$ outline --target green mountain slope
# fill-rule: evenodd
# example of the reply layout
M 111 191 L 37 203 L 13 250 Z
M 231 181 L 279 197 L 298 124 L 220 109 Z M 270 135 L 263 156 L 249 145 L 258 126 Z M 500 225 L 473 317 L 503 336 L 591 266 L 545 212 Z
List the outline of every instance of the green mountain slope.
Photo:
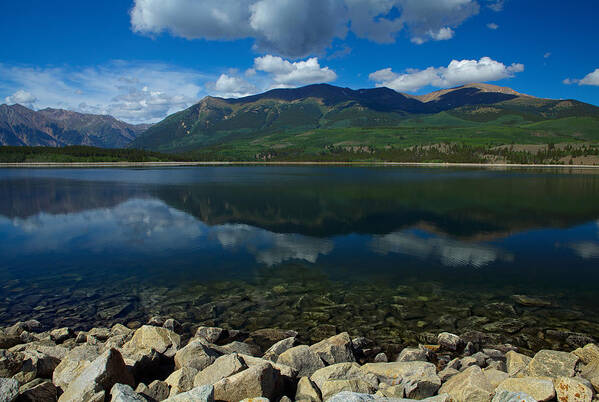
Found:
M 314 159 L 330 152 L 371 153 L 384 150 L 434 144 L 451 143 L 492 146 L 507 144 L 539 144 L 592 141 L 599 141 L 599 107 L 572 100 L 557 100 L 543 99 L 521 94 L 511 89 L 485 84 L 473 84 L 420 96 L 405 95 L 386 88 L 354 90 L 321 84 L 294 89 L 279 89 L 240 99 L 205 98 L 194 106 L 168 117 L 145 132 L 132 143 L 133 147 L 165 152 L 181 152 L 220 159 L 244 160 L 272 159 L 282 155 L 312 155 Z

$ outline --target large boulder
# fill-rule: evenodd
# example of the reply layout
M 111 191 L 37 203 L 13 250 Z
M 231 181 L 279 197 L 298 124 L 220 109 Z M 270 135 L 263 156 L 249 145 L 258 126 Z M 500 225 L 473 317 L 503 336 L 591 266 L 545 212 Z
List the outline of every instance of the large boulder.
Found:
M 241 359 L 237 353 L 232 353 L 234 354 L 225 355 L 218 358 L 210 365 L 197 373 L 194 378 L 193 383 L 194 387 L 213 384 L 223 379 L 238 373 L 248 368 L 243 359 Z
M 464 344 L 463 340 L 457 335 L 447 332 L 443 332 L 438 335 L 437 342 L 443 349 L 451 351 L 456 351 L 461 348 L 463 348 Z
M 310 380 L 321 390 L 325 381 L 344 379 L 342 380 L 359 379 L 367 382 L 372 386 L 376 388 L 379 382 L 376 375 L 362 371 L 357 363 L 340 363 L 322 368 L 316 371 L 310 376 Z
M 289 337 L 278 342 L 273 345 L 264 353 L 263 358 L 271 361 L 276 362 L 279 355 L 295 346 L 296 346 L 297 341 L 295 337 Z
M 319 355 L 306 345 L 300 345 L 287 350 L 278 357 L 277 363 L 283 364 L 297 370 L 299 376 L 309 376 L 317 370 L 324 367 L 325 365 Z
M 498 370 L 493 368 L 487 368 L 483 370 L 483 373 L 487 379 L 493 386 L 493 387 L 497 387 L 498 385 L 504 381 L 509 377 L 507 373 Z
M 400 384 L 404 385 L 406 396 L 409 398 L 421 399 L 435 395 L 441 385 L 441 381 L 436 372 L 436 368 L 433 363 L 423 362 L 395 362 L 391 363 L 369 363 L 360 368 L 365 373 L 372 374 L 376 376 L 380 382 L 383 382 L 389 385 L 395 385 Z
M 559 377 L 555 382 L 555 388 L 558 401 L 575 402 L 591 402 L 593 398 L 593 389 L 580 379 L 567 377 Z
M 31 381 L 37 378 L 51 378 L 54 370 L 61 361 L 55 357 L 50 356 L 32 349 L 23 351 L 23 365 L 20 372 L 13 377 L 23 384 Z
M 297 388 L 295 396 L 295 400 L 298 401 L 321 402 L 322 398 L 320 390 L 308 377 L 301 377 L 297 385 Z
M 0 402 L 14 402 L 19 394 L 19 383 L 15 379 L 9 378 L 0 378 Z
M 124 353 L 154 350 L 160 354 L 172 358 L 179 349 L 181 344 L 181 340 L 179 335 L 165 328 L 158 327 L 147 325 L 145 325 L 136 330 L 132 338 L 123 347 Z
M 211 385 L 204 385 L 206 386 L 196 387 L 189 391 L 182 393 L 176 395 L 165 400 L 165 402 L 214 402 L 214 387 Z
M 377 389 L 367 382 L 359 379 L 350 379 L 346 380 L 342 379 L 337 379 L 335 380 L 329 380 L 324 383 L 321 389 L 323 400 L 327 400 L 331 397 L 343 391 L 347 391 L 370 394 L 375 392 Z
M 165 381 L 170 388 L 170 397 L 190 390 L 194 387 L 194 379 L 198 372 L 196 368 L 185 367 L 175 371 L 169 375 Z
M 179 369 L 183 367 L 189 367 L 194 368 L 200 371 L 211 365 L 220 355 L 220 353 L 206 345 L 202 341 L 197 340 L 191 342 L 175 354 L 175 368 Z
M 532 359 L 528 356 L 518 353 L 514 351 L 508 351 L 505 356 L 506 356 L 506 364 L 507 372 L 510 377 L 519 377 L 525 375 L 529 364 Z
M 581 372 L 581 376 L 587 380 L 590 381 L 595 391 L 599 392 L 599 359 L 595 359 L 588 364 L 583 367 Z
M 111 396 L 111 402 L 147 402 L 147 399 L 135 392 L 131 386 L 124 384 L 116 383 L 112 388 L 110 392 Z
M 18 401 L 21 402 L 51 402 L 57 400 L 57 388 L 49 380 L 37 379 L 20 387 Z
M 533 358 L 528 365 L 527 371 L 527 375 L 533 377 L 548 377 L 555 378 L 564 376 L 565 377 L 573 377 L 575 374 L 575 369 L 579 360 L 578 356 L 571 353 L 549 350 L 540 350 Z
M 439 393 L 448 393 L 455 401 L 484 402 L 491 401 L 495 389 L 478 366 L 472 366 L 460 373 L 453 376 L 444 384 L 440 388 Z
M 574 354 L 579 357 L 583 364 L 588 364 L 594 360 L 599 360 L 599 346 L 592 344 L 588 344 L 582 348 L 579 348 L 573 351 Z
M 94 401 L 106 397 L 116 382 L 133 386 L 135 381 L 127 368 L 119 351 L 115 349 L 110 349 L 97 358 L 76 377 L 67 387 L 65 391 L 59 398 L 59 402 Z
M 352 340 L 347 332 L 342 333 L 319 342 L 309 347 L 314 352 L 326 363 L 330 365 L 333 364 L 345 362 L 354 362 L 355 358 L 353 353 Z
M 518 393 L 518 392 L 522 392 L 531 396 L 536 400 L 541 402 L 553 400 L 556 395 L 555 389 L 552 381 L 550 378 L 526 377 L 521 378 L 509 378 L 505 380 L 497 387 L 497 391 L 501 391 L 505 390 Z
M 529 395 L 522 392 L 514 392 L 506 390 L 501 390 L 496 392 L 491 402 L 538 402 L 534 398 Z
M 59 364 L 55 368 L 52 376 L 53 384 L 65 390 L 70 383 L 93 361 L 100 355 L 99 348 L 98 346 L 90 345 L 82 345 L 74 348 L 69 352 L 65 356 Z
M 274 369 L 272 365 L 266 363 L 251 367 L 232 376 L 222 379 L 214 384 L 214 397 L 216 400 L 231 401 L 239 401 L 246 398 L 262 397 L 273 399 L 279 395 L 280 391 L 277 386 L 280 383 L 277 377 L 277 373 Z

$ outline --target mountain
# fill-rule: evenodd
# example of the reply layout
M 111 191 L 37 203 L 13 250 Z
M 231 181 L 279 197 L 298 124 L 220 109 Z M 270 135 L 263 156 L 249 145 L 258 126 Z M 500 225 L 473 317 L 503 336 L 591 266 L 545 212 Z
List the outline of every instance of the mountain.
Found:
M 60 147 L 70 145 L 86 145 L 107 148 L 123 148 L 132 142 L 139 134 L 147 129 L 150 125 L 134 125 L 123 122 L 107 115 L 84 114 L 60 109 L 46 109 L 35 111 L 17 104 L 12 106 L 0 105 L 0 145 Z
M 352 152 L 371 152 L 378 149 L 453 142 L 479 144 L 533 144 L 599 140 L 599 107 L 573 100 L 544 99 L 522 94 L 512 89 L 488 84 L 471 84 L 418 96 L 403 94 L 387 88 L 353 90 L 325 84 L 319 84 L 293 89 L 276 89 L 260 94 L 237 99 L 206 97 L 192 107 L 172 115 L 148 129 L 132 143 L 132 147 L 168 152 L 188 152 L 226 159 L 270 159 L 275 155 L 320 155 L 341 149 Z

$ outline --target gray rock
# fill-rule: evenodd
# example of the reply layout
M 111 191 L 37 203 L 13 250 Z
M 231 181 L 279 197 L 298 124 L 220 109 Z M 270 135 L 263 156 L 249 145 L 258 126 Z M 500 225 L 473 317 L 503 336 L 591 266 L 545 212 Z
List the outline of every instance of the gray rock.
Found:
M 517 393 L 522 392 L 529 395 L 539 402 L 549 401 L 554 399 L 556 395 L 555 389 L 552 380 L 549 378 L 527 377 L 521 378 L 509 378 L 503 381 L 497 388 L 497 392 L 505 390 Z
M 38 379 L 22 386 L 19 390 L 18 402 L 40 402 L 57 401 L 57 388 L 48 380 Z
M 257 346 L 242 342 L 235 341 L 228 344 L 221 346 L 218 350 L 227 354 L 232 353 L 239 353 L 248 355 L 253 356 L 258 356 L 260 353 L 260 348 Z
M 74 333 L 71 328 L 67 327 L 62 327 L 64 328 L 55 329 L 51 331 L 50 332 L 50 338 L 55 342 L 58 344 L 62 343 L 68 339 L 74 337 Z
M 537 353 L 528 365 L 527 372 L 528 375 L 534 377 L 548 377 L 555 378 L 563 376 L 566 377 L 573 377 L 575 374 L 575 367 L 579 360 L 578 356 L 570 353 L 550 350 L 542 350 Z
M 352 341 L 347 332 L 342 333 L 329 338 L 310 346 L 310 349 L 314 352 L 327 364 L 333 364 L 347 362 L 355 362 L 353 351 Z
M 143 389 L 140 393 L 145 396 L 151 401 L 162 401 L 168 398 L 170 392 L 169 385 L 165 381 L 155 380 Z
M 301 377 L 297 385 L 297 389 L 295 397 L 295 401 L 303 401 L 318 402 L 322 401 L 321 393 L 319 388 L 307 377 Z
M 193 368 L 185 367 L 175 371 L 169 375 L 165 381 L 170 387 L 170 396 L 176 395 L 180 393 L 186 392 L 194 388 L 194 379 L 198 372 L 198 370 Z
M 507 373 L 502 371 L 497 370 L 492 368 L 487 368 L 483 370 L 483 373 L 487 379 L 495 388 L 505 380 L 509 377 Z
M 175 354 L 175 368 L 179 369 L 183 367 L 189 367 L 194 368 L 200 371 L 211 365 L 220 355 L 217 351 L 211 348 L 200 341 L 196 340 L 191 342 Z
M 395 385 L 401 382 L 404 386 L 407 397 L 412 398 L 421 399 L 435 395 L 441 384 L 441 380 L 436 374 L 436 368 L 432 363 L 424 362 L 396 362 L 392 363 L 370 363 L 361 367 L 361 371 L 375 375 L 379 381 L 391 385 Z
M 267 398 L 261 397 L 257 397 L 259 398 L 248 398 L 244 399 L 241 401 L 239 402 L 269 402 L 271 401 Z
M 445 367 L 445 368 L 449 368 L 454 369 L 459 371 L 461 367 L 461 363 L 459 358 L 452 359 L 454 360 L 449 361 Z
M 14 379 L 10 378 L 0 378 L 0 402 L 14 402 L 19 394 L 19 386 L 18 382 Z
M 200 337 L 206 340 L 207 342 L 215 344 L 222 339 L 227 337 L 227 331 L 221 328 L 215 327 L 208 327 L 200 326 L 196 332 L 195 337 Z
M 594 360 L 599 360 L 599 347 L 595 344 L 588 344 L 582 348 L 579 348 L 573 351 L 574 354 L 579 357 L 583 364 L 588 364 Z
M 135 392 L 131 386 L 124 384 L 116 383 L 111 389 L 110 393 L 112 397 L 110 402 L 147 402 L 147 399 Z
M 267 363 L 251 367 L 232 376 L 222 379 L 214 384 L 214 397 L 216 400 L 233 401 L 239 401 L 246 398 L 259 397 L 263 396 L 272 399 L 278 396 L 279 391 L 278 386 L 280 384 L 276 371 L 271 364 Z
M 23 354 L 19 352 L 12 352 L 8 350 L 0 350 L 0 378 L 10 378 L 21 370 L 23 366 Z
M 289 337 L 278 342 L 273 345 L 264 353 L 263 358 L 271 361 L 276 362 L 279 355 L 295 346 L 296 346 L 297 341 L 295 337 Z
M 172 358 L 179 349 L 181 344 L 181 340 L 179 335 L 167 329 L 148 325 L 145 325 L 136 330 L 130 341 L 126 343 L 123 347 L 125 354 L 133 354 L 141 352 L 143 354 L 148 354 L 149 351 L 154 350 L 160 354 Z
M 313 373 L 310 377 L 311 382 L 315 384 L 318 389 L 321 389 L 326 381 L 344 379 L 342 380 L 359 379 L 369 383 L 372 386 L 376 388 L 379 382 L 377 376 L 371 373 L 365 373 L 357 363 L 340 363 L 322 368 Z
M 508 351 L 506 354 L 506 360 L 507 372 L 510 377 L 514 377 L 523 376 L 526 372 L 529 364 L 532 358 L 522 354 L 512 351 Z
M 8 349 L 12 348 L 12 347 L 20 344 L 24 342 L 23 341 L 20 336 L 21 335 L 13 334 L 7 334 L 4 330 L 0 329 L 0 349 Z
M 558 401 L 579 402 L 591 402 L 594 394 L 592 387 L 589 387 L 585 382 L 580 379 L 567 377 L 559 377 L 555 382 L 555 388 Z
M 438 335 L 437 343 L 444 349 L 452 351 L 456 351 L 465 345 L 462 340 L 459 336 L 447 332 L 443 332 Z
M 181 334 L 182 330 L 182 326 L 181 325 L 177 320 L 171 318 L 169 319 L 168 319 L 164 322 L 163 327 L 175 333 L 180 334 Z
M 58 358 L 51 356 L 45 354 L 32 349 L 23 351 L 23 367 L 19 373 L 15 374 L 14 378 L 23 384 L 31 381 L 36 378 L 51 378 L 53 373 L 53 372 L 60 362 Z
M 317 370 L 325 366 L 322 360 L 316 352 L 315 352 L 309 347 L 305 345 L 300 345 L 287 350 L 278 357 L 277 363 L 283 364 L 293 368 L 293 369 L 297 370 L 299 376 L 309 376 Z
M 224 378 L 226 378 L 238 373 L 248 368 L 243 359 L 242 360 L 236 352 L 232 354 L 222 356 L 216 359 L 213 363 L 197 373 L 194 378 L 193 385 L 196 387 L 204 385 L 214 384 Z
M 279 399 L 279 402 L 293 402 L 290 398 L 285 395 Z
M 375 392 L 377 389 L 367 382 L 359 379 L 338 379 L 334 380 L 329 380 L 324 383 L 321 389 L 323 400 L 327 400 L 331 397 L 343 391 L 347 391 L 370 394 Z
M 18 322 L 10 327 L 6 328 L 5 332 L 9 335 L 15 335 L 19 336 L 23 331 L 32 332 L 37 332 L 41 327 L 41 323 L 36 320 L 30 320 L 23 322 Z
M 99 328 L 92 328 L 87 334 L 87 342 L 91 342 L 95 340 L 102 342 L 106 341 L 111 335 L 110 329 L 102 327 L 97 327 Z
M 581 376 L 590 382 L 595 390 L 595 391 L 599 392 L 599 359 L 597 359 L 592 361 L 583 367 L 581 372 Z
M 266 350 L 275 344 L 282 340 L 289 338 L 293 338 L 297 337 L 298 333 L 296 331 L 279 329 L 277 328 L 264 328 L 251 332 L 249 337 L 246 342 L 258 345 L 262 350 Z
M 453 376 L 459 373 L 459 371 L 455 369 L 448 367 L 438 372 L 438 376 L 441 380 L 443 383 Z
M 379 353 L 375 356 L 374 361 L 376 363 L 383 363 L 388 362 L 388 358 L 386 354 L 384 352 L 380 352 L 382 353 Z
M 404 348 L 400 353 L 396 361 L 397 362 L 423 361 L 427 361 L 427 352 L 419 348 Z
M 70 383 L 94 360 L 100 355 L 99 348 L 98 346 L 88 345 L 82 345 L 74 348 L 69 352 L 65 356 L 54 370 L 52 376 L 53 384 L 59 387 L 64 391 Z
M 120 383 L 133 386 L 134 380 L 127 368 L 120 353 L 116 349 L 111 349 L 97 358 L 87 367 L 82 372 L 78 377 L 68 385 L 65 391 L 59 398 L 59 402 L 75 402 L 87 400 L 97 400 L 100 394 L 104 395 L 109 392 L 116 383 Z
M 460 370 L 463 371 L 468 368 L 472 366 L 476 366 L 477 364 L 477 359 L 472 356 L 467 356 L 460 359 Z
M 455 401 L 484 402 L 491 401 L 495 389 L 478 366 L 473 366 L 468 368 L 464 371 L 452 377 L 440 387 L 439 393 L 448 393 Z
M 500 390 L 502 391 L 497 391 L 492 400 L 492 402 L 538 402 L 529 395 L 522 392 L 515 392 L 504 390 Z
M 176 395 L 165 400 L 167 402 L 214 402 L 214 387 L 211 385 L 204 385 L 206 386 L 196 387 L 189 391 L 182 393 Z

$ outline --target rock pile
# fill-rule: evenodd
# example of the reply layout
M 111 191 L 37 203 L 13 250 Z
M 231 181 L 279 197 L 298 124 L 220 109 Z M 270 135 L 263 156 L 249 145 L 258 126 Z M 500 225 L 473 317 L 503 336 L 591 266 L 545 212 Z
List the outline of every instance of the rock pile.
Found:
M 529 357 L 510 345 L 487 345 L 470 332 L 466 337 L 442 332 L 432 344 L 405 348 L 395 355 L 388 355 L 366 338 L 352 338 L 344 332 L 310 345 L 299 344 L 296 332 L 265 328 L 248 334 L 220 328 L 198 327 L 194 336 L 185 335 L 177 321 L 153 318 L 148 324 L 135 329 L 118 324 L 110 328 L 94 328 L 86 332 L 76 332 L 67 327 L 39 333 L 40 324 L 34 321 L 21 322 L 0 331 L 0 402 L 28 401 L 32 402 L 53 401 L 65 402 L 86 401 L 142 402 L 167 401 L 173 402 L 202 401 L 405 401 L 409 400 L 495 402 L 538 401 L 599 401 L 599 346 L 590 344 L 571 352 L 542 350 Z

